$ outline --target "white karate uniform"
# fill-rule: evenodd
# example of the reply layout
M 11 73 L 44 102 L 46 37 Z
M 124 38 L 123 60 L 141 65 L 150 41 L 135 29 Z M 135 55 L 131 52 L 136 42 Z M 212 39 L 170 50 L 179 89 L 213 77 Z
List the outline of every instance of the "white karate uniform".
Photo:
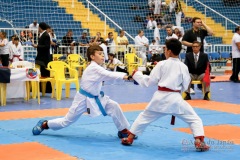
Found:
M 11 62 L 19 61 L 23 61 L 24 59 L 24 51 L 22 46 L 21 43 L 18 43 L 18 46 L 14 45 L 16 44 L 11 44 L 9 47 L 9 59 L 13 61 Z
M 154 30 L 154 40 L 156 41 L 156 45 L 160 44 L 160 39 L 161 41 L 160 36 L 159 28 L 157 26 Z M 157 38 L 158 36 L 158 40 Z
M 177 35 L 173 33 L 172 35 L 168 36 L 167 34 L 166 39 L 167 40 L 172 39 L 173 38 L 178 39 L 178 36 Z
M 110 63 L 114 65 L 120 65 L 118 67 L 122 68 L 120 69 L 125 69 L 125 67 L 122 62 L 118 59 L 117 58 L 113 58 L 113 59 L 112 63 L 111 61 L 108 62 L 108 66 Z M 117 66 L 115 66 L 113 71 L 116 72 Z
M 146 54 L 147 50 L 146 46 L 143 45 L 146 44 L 148 45 L 149 44 L 149 40 L 144 36 L 141 37 L 138 35 L 136 36 L 134 42 L 135 40 L 135 45 L 140 45 L 136 47 L 138 48 L 136 48 L 138 53 L 139 57 L 143 59 L 142 60 L 143 65 L 146 65 L 147 61 L 147 59 Z
M 161 0 L 154 0 L 155 7 L 154 10 L 154 14 L 160 14 L 161 6 Z
M 154 19 L 153 21 L 149 20 L 147 24 L 147 29 L 152 29 L 157 27 L 157 23 Z
M 163 116 L 168 115 L 174 115 L 179 118 L 183 120 L 184 122 L 188 123 L 193 133 L 194 137 L 199 136 L 204 136 L 203 124 L 201 120 L 190 105 L 182 98 L 181 93 L 177 92 L 162 91 L 158 90 L 154 93 L 153 97 L 143 112 L 141 112 L 133 124 L 130 130 L 133 134 L 137 135 L 143 132 L 146 127 L 152 122 Z M 143 72 L 138 71 L 133 75 L 133 79 L 138 82 L 140 86 L 145 87 L 154 85 L 168 88 L 172 90 L 177 90 L 184 91 L 187 89 L 191 79 L 189 73 L 187 66 L 183 63 L 177 58 L 171 58 L 160 62 L 155 66 L 151 72 L 150 76 L 141 74 Z
M 99 46 L 103 49 L 104 57 L 105 61 L 109 60 L 108 59 L 107 46 L 103 43 L 102 42 Z
M 88 67 L 84 70 L 81 81 L 81 88 L 87 92 L 91 94 L 96 96 L 99 95 L 99 97 L 100 101 L 108 116 L 111 116 L 118 130 L 120 131 L 124 129 L 129 127 L 129 123 L 123 114 L 123 113 L 118 103 L 112 100 L 107 96 L 105 95 L 102 97 L 100 94 L 101 89 L 103 80 L 104 81 L 122 79 L 127 74 L 120 72 L 111 72 L 106 70 L 96 63 L 97 62 L 92 61 Z M 55 130 L 61 129 L 70 125 L 76 121 L 84 112 L 87 112 L 87 108 L 91 109 L 90 110 L 90 114 L 88 114 L 92 117 L 98 116 L 102 114 L 95 100 L 95 99 L 87 97 L 78 92 L 77 92 L 68 113 L 67 113 L 65 117 L 49 120 L 48 123 L 49 128 Z

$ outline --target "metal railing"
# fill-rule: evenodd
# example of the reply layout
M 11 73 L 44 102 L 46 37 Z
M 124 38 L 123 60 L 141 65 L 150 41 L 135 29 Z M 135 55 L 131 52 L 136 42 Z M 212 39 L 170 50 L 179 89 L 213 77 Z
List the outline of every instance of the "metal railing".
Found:
M 108 16 L 103 12 L 96 6 L 91 2 L 88 0 L 86 0 L 87 2 L 88 13 L 87 20 L 90 21 L 90 6 L 91 6 L 95 9 L 100 13 L 100 15 L 104 16 L 104 20 L 105 24 L 104 29 L 104 35 L 107 35 L 106 31 L 107 25 L 107 20 L 114 24 L 115 26 L 121 30 L 122 30 L 122 27 L 114 21 Z M 125 34 L 130 38 L 133 40 L 135 39 L 129 34 L 129 33 L 125 31 Z

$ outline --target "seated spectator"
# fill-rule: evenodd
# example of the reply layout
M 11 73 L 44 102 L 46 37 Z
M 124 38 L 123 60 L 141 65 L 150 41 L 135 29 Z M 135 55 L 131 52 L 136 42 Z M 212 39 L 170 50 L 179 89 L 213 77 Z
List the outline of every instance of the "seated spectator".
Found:
M 63 54 L 68 54 L 66 55 L 73 53 L 74 46 L 75 44 L 75 40 L 74 42 L 72 35 L 73 37 L 73 32 L 72 30 L 68 30 L 67 34 L 62 38 L 62 45 L 66 47 L 64 48 L 63 49 Z
M 95 37 L 94 42 L 95 43 L 101 44 L 104 40 L 101 36 L 101 33 L 99 32 L 97 32 Z
M 208 55 L 202 52 L 200 52 L 201 44 L 200 42 L 196 41 L 194 41 L 192 45 L 193 52 L 186 53 L 185 63 L 187 66 L 192 80 L 198 80 L 202 81 L 203 86 L 205 91 L 203 99 L 206 100 L 210 100 L 210 98 L 208 96 L 210 84 L 210 68 L 208 57 Z M 190 92 L 191 82 L 190 82 L 188 90 L 186 91 L 187 97 L 186 95 L 185 100 L 189 100 L 191 99 Z M 207 70 L 208 68 L 209 70 Z M 208 73 L 209 75 L 207 75 Z
M 160 46 L 158 44 L 157 46 L 156 40 L 152 40 L 152 42 L 149 46 L 149 51 L 152 55 L 155 54 L 160 54 L 160 53 L 162 50 Z
M 25 45 L 25 43 L 27 40 L 27 38 L 26 31 L 21 31 L 20 34 L 20 41 L 22 45 Z
M 123 72 L 128 74 L 126 67 L 125 67 L 121 61 L 116 58 L 115 59 L 115 54 L 111 53 L 108 53 L 108 60 L 107 69 L 115 72 L 117 71 L 118 72 Z
M 88 31 L 87 30 L 83 30 L 82 34 L 79 38 L 78 41 L 80 46 L 89 46 L 90 41 L 88 37 Z

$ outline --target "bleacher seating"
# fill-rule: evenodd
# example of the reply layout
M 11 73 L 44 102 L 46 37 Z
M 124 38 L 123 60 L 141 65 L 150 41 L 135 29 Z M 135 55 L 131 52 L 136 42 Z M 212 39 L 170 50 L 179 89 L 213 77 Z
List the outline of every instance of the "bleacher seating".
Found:
M 58 7 L 58 3 L 50 0 L 43 0 L 39 1 L 25 0 L 12 1 L 6 0 L 1 0 L 2 4 L 1 3 L 2 6 L 3 18 L 13 21 L 12 22 L 15 28 L 24 28 L 33 22 L 33 20 L 37 20 L 39 22 L 45 22 L 49 24 L 54 30 L 56 35 L 60 40 L 66 34 L 69 29 L 72 29 L 74 34 L 73 35 L 74 40 L 77 40 L 81 34 L 84 29 L 84 28 L 81 27 L 81 22 L 74 21 L 73 16 L 69 14 L 66 14 L 65 10 L 62 8 Z M 2 24 L 1 27 L 5 27 Z
M 147 1 L 143 0 L 135 0 L 127 1 L 129 0 L 115 1 L 104 0 L 100 1 L 96 0 L 91 0 L 91 2 L 107 15 L 120 26 L 134 38 L 137 34 L 138 30 L 140 29 L 144 30 L 145 35 L 149 40 L 151 42 L 153 38 L 154 30 L 150 30 L 145 28 L 144 25 L 144 20 L 145 22 L 146 17 L 150 12 L 148 6 Z M 161 29 L 160 31 L 161 39 L 161 43 L 162 45 L 165 41 L 166 33 L 165 29 Z M 136 16 L 140 16 L 143 21 L 143 22 L 134 22 L 134 17 Z M 110 26 L 115 28 L 116 31 L 120 31 L 119 30 L 115 25 L 110 22 L 109 23 Z M 95 13 L 99 13 L 97 10 L 92 7 L 90 7 L 93 12 Z M 82 0 L 78 0 L 81 1 L 87 8 L 87 2 Z M 130 9 L 133 5 L 137 7 L 139 9 Z M 171 18 L 171 23 L 174 23 L 175 18 Z M 129 39 L 130 43 L 134 44 L 133 40 Z M 100 15 L 101 19 L 104 20 L 104 16 Z M 170 17 L 174 17 L 173 13 Z
M 239 5 L 227 6 L 224 5 L 223 1 L 215 0 L 208 1 L 204 0 L 198 0 L 207 6 L 218 12 L 231 20 L 238 24 L 240 23 L 240 20 L 238 16 L 235 16 L 238 14 L 240 7 Z M 208 9 L 207 10 L 207 16 L 209 16 L 213 18 L 216 22 L 221 23 L 224 25 L 225 25 L 225 19 L 218 15 L 212 11 Z M 204 7 L 200 4 L 194 1 L 188 1 L 188 5 L 192 6 L 198 10 L 199 11 L 203 13 L 205 12 L 204 9 Z M 232 30 L 237 26 L 231 23 L 228 23 L 226 28 Z
M 15 27 L 22 28 L 29 25 L 31 23 L 36 19 L 39 22 L 43 21 L 51 25 L 54 30 L 57 37 L 61 39 L 67 32 L 68 29 L 72 29 L 74 33 L 74 40 L 78 39 L 84 29 L 81 25 L 81 21 L 75 21 L 72 14 L 67 14 L 65 9 L 58 6 L 58 2 L 49 0 L 41 0 L 37 1 L 27 0 L 1 0 L 1 6 L 2 8 L 0 12 L 3 19 L 7 19 L 11 21 Z M 91 0 L 91 2 L 112 19 L 130 34 L 134 38 L 137 34 L 137 30 L 143 29 L 146 37 L 150 40 L 150 43 L 153 38 L 153 30 L 145 29 L 144 26 L 144 22 L 146 17 L 150 12 L 148 6 L 147 1 L 143 0 L 131 0 L 133 1 L 125 0 L 118 1 L 112 0 Z M 224 6 L 223 2 L 215 0 L 210 1 L 200 0 L 204 3 L 223 14 L 230 19 L 238 21 L 236 14 L 232 14 L 238 7 L 234 7 Z M 206 37 L 207 43 L 216 44 L 222 44 L 222 38 L 216 37 Z M 193 5 L 198 11 L 203 11 L 203 7 L 197 3 L 193 1 L 188 1 L 188 5 Z M 165 29 L 160 29 L 161 40 L 161 44 L 165 42 L 166 33 Z M 167 10 L 165 14 L 169 14 L 171 23 L 174 24 L 175 22 L 175 14 L 170 14 Z M 222 18 L 216 17 L 210 11 L 206 14 L 212 15 L 215 20 L 224 23 Z M 181 23 L 185 30 L 190 29 L 192 25 L 189 23 Z M 143 21 L 141 22 L 134 22 L 135 15 L 141 17 Z M 120 31 L 114 24 L 109 21 L 106 22 L 117 31 Z M 83 3 L 87 8 L 87 2 L 84 0 L 77 0 Z M 89 8 L 95 13 L 100 13 L 92 7 Z M 228 28 L 232 29 L 233 25 L 228 24 Z M 99 15 L 103 21 L 104 19 L 103 15 Z M 133 40 L 129 39 L 131 44 L 134 44 Z M 137 9 L 131 8 L 136 5 Z M 218 1 L 218 5 L 214 4 Z

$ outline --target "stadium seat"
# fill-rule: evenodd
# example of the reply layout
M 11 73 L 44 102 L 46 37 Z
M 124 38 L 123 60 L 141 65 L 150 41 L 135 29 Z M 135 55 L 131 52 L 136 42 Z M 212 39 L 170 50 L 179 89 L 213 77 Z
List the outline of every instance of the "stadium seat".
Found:
M 222 59 L 230 59 L 231 57 L 230 58 L 230 53 L 228 52 L 220 52 L 220 55 Z
M 53 61 L 48 63 L 48 70 L 53 71 L 54 73 L 54 77 L 56 88 L 56 98 L 57 100 L 61 100 L 62 90 L 62 84 L 65 84 L 65 88 L 66 96 L 68 99 L 70 95 L 70 84 L 73 83 L 74 83 L 76 87 L 76 91 L 80 90 L 79 89 L 79 83 L 78 74 L 76 70 L 71 68 L 69 65 L 64 62 L 60 61 Z M 70 78 L 66 78 L 65 75 L 65 69 L 68 69 L 70 74 Z

